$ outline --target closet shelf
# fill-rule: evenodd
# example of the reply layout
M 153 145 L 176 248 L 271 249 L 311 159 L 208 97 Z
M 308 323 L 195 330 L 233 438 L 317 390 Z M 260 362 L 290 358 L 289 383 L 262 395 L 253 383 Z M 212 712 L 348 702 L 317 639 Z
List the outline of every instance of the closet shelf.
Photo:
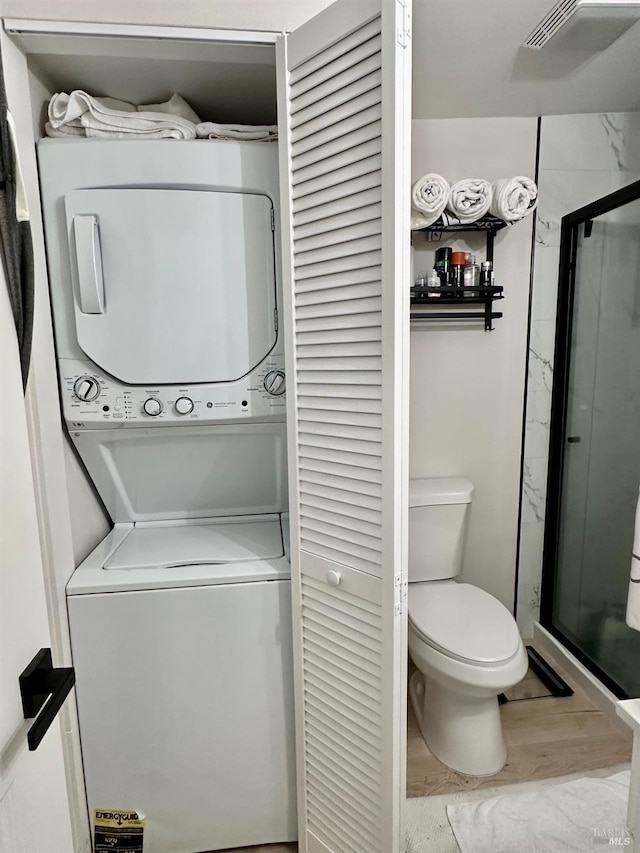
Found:
M 492 320 L 502 318 L 503 314 L 493 310 L 493 302 L 504 298 L 502 286 L 493 285 L 489 286 L 465 287 L 411 287 L 411 307 L 410 320 L 415 321 L 452 320 L 483 320 L 485 331 L 494 330 Z M 439 310 L 444 306 L 456 306 L 456 310 L 445 311 Z M 477 306 L 484 310 L 465 310 L 472 306 Z

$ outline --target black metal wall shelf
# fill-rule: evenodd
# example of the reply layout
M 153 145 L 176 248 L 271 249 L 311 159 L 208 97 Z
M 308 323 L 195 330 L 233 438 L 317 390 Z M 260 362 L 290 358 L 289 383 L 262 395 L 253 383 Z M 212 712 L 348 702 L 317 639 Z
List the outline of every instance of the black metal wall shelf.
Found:
M 486 234 L 486 260 L 493 261 L 494 239 L 496 233 L 510 225 L 506 221 L 493 216 L 486 216 L 469 224 L 445 224 L 440 220 L 428 227 L 417 229 L 412 229 L 412 239 L 415 234 L 426 234 L 428 241 L 440 241 L 444 234 L 468 232 L 477 232 Z
M 502 318 L 503 314 L 493 310 L 493 302 L 504 298 L 502 286 L 491 285 L 474 287 L 411 287 L 411 308 L 410 319 L 420 321 L 445 320 L 483 320 L 485 331 L 494 330 L 492 320 Z M 444 311 L 440 309 L 444 306 L 455 306 L 456 310 Z M 479 306 L 484 310 L 465 310 L 472 306 Z

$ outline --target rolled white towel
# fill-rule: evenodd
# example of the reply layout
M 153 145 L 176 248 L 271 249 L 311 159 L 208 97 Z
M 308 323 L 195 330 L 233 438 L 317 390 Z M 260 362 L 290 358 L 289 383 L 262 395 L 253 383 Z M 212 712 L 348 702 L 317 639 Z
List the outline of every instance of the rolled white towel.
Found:
M 533 180 L 525 176 L 517 176 L 509 179 L 499 179 L 493 182 L 493 198 L 490 211 L 493 215 L 508 222 L 518 221 L 534 210 L 537 204 L 537 186 Z
M 278 140 L 278 130 L 277 126 L 262 126 L 223 124 L 219 124 L 212 122 L 203 122 L 196 125 L 196 134 L 198 138 L 212 139 L 256 141 L 270 142 Z
M 470 224 L 485 216 L 489 211 L 492 199 L 492 187 L 490 182 L 484 179 L 462 179 L 451 186 L 451 197 L 447 209 L 455 220 L 461 224 Z
M 423 214 L 413 209 L 411 211 L 411 229 L 416 230 L 427 227 L 433 224 L 432 220 Z
M 51 99 L 48 110 L 50 127 L 54 130 L 79 121 L 87 136 L 106 138 L 162 138 L 193 139 L 195 135 L 195 123 L 177 115 L 165 112 L 139 112 L 134 105 L 109 98 L 95 98 L 80 90 L 75 90 L 69 94 L 59 92 Z
M 440 217 L 450 201 L 451 187 L 444 177 L 438 174 L 432 173 L 423 176 L 416 181 L 412 188 L 412 205 L 425 220 L 421 224 L 413 227 L 426 227 L 434 223 Z

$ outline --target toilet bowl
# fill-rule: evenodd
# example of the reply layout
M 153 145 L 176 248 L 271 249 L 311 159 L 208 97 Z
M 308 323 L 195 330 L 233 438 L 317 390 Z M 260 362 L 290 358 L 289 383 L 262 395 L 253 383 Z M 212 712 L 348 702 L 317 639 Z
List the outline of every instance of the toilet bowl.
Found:
M 434 755 L 449 767 L 468 775 L 489 775 L 499 772 L 506 760 L 506 748 L 503 737 L 497 695 L 520 681 L 527 671 L 527 656 L 515 622 L 508 610 L 493 597 L 476 587 L 450 580 L 413 585 L 409 594 L 409 648 L 411 657 L 418 669 L 410 680 L 410 697 L 423 738 Z
M 445 478 L 411 481 L 409 524 L 409 652 L 417 669 L 410 681 L 410 697 L 423 738 L 434 755 L 451 768 L 467 775 L 492 775 L 504 766 L 506 755 L 497 695 L 512 687 L 524 677 L 528 664 L 526 652 L 513 616 L 498 600 L 478 587 L 454 580 L 461 567 L 468 509 L 473 491 L 472 484 L 465 480 Z

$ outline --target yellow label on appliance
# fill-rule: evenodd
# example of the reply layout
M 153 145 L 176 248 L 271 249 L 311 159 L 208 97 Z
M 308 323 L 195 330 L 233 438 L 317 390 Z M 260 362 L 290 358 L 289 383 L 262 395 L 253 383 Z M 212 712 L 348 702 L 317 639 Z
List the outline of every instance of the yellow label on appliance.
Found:
M 117 851 L 117 853 L 143 853 L 143 841 L 145 821 L 136 811 L 130 810 L 96 809 L 94 813 L 94 853 L 107 853 L 107 851 Z

